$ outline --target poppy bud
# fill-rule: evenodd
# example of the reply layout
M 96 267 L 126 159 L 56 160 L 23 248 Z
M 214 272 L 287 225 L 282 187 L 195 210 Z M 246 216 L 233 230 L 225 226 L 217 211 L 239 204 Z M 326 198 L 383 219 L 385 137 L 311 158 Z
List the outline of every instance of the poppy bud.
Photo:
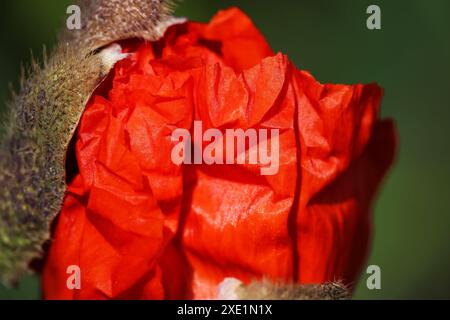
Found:
M 383 90 L 375 84 L 341 85 L 321 84 L 308 73 L 300 70 L 284 54 L 275 54 L 249 18 L 236 8 L 221 11 L 207 24 L 171 18 L 165 1 L 105 1 L 85 1 L 86 16 L 81 30 L 63 35 L 62 43 L 41 69 L 37 67 L 14 100 L 7 134 L 2 138 L 0 187 L 0 274 L 4 280 L 16 280 L 30 260 L 41 254 L 41 245 L 50 238 L 50 224 L 55 224 L 43 272 L 43 296 L 48 299 L 212 299 L 228 294 L 234 298 L 341 299 L 348 298 L 366 258 L 369 246 L 371 205 L 379 185 L 393 160 L 396 146 L 395 128 L 391 121 L 378 119 Z M 67 268 L 75 265 L 81 271 L 78 289 L 67 288 Z M 192 150 L 193 161 L 173 161 L 174 150 Z M 187 132 L 189 148 L 181 148 L 173 132 Z M 229 133 L 246 135 L 234 144 Z

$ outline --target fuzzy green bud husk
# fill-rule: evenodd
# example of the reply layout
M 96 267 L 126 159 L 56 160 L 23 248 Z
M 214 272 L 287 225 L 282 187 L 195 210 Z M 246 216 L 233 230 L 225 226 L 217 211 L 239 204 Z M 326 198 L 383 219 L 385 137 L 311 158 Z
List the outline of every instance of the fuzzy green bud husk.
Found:
M 48 58 L 44 55 L 42 66 L 33 61 L 29 74 L 21 79 L 21 88 L 19 93 L 13 96 L 4 122 L 3 134 L 0 140 L 0 281 L 6 283 L 14 283 L 28 270 L 29 264 L 33 259 L 42 257 L 42 245 L 50 239 L 50 225 L 61 209 L 66 189 L 65 172 L 67 148 L 73 136 L 86 104 L 95 89 L 107 75 L 113 65 L 109 62 L 105 64 L 101 54 L 101 49 L 108 45 L 127 38 L 140 38 L 146 40 L 156 40 L 160 38 L 167 27 L 176 21 L 169 16 L 169 1 L 159 0 L 81 0 L 80 5 L 83 18 L 82 29 L 63 32 L 60 43 Z

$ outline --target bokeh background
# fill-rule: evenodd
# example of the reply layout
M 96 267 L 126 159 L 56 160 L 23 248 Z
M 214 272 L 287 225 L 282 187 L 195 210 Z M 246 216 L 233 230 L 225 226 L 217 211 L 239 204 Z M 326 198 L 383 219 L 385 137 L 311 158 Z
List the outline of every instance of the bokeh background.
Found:
M 235 5 L 243 9 L 261 30 L 275 50 L 285 52 L 299 68 L 309 70 L 322 82 L 342 83 L 377 82 L 386 89 L 382 115 L 396 119 L 400 136 L 400 147 L 397 162 L 386 181 L 375 207 L 373 248 L 368 264 L 380 265 L 382 273 L 382 289 L 370 291 L 366 286 L 367 275 L 363 273 L 355 296 L 360 299 L 413 299 L 450 298 L 450 126 L 450 0 L 370 0 L 243 0 L 237 1 L 215 0 L 183 0 L 176 11 L 178 15 L 205 22 L 219 9 Z M 30 62 L 31 50 L 39 58 L 44 43 L 50 48 L 54 45 L 58 29 L 65 25 L 66 8 L 76 0 L 1 0 L 0 5 L 0 110 L 4 112 L 5 102 L 9 96 L 8 83 L 17 88 L 20 64 Z M 0 299 L 36 299 L 40 297 L 38 278 L 30 276 L 23 281 L 17 290 L 0 286 Z M 382 30 L 373 31 L 366 29 L 366 8 L 371 4 L 380 5 L 382 12 Z

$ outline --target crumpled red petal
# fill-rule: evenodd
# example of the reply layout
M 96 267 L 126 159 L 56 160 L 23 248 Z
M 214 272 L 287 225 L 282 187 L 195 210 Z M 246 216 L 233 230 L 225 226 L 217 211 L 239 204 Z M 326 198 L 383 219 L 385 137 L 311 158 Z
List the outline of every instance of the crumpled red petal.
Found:
M 321 85 L 305 72 L 297 72 L 295 80 L 299 104 L 298 125 L 300 144 L 300 174 L 301 178 L 299 200 L 296 210 L 296 229 L 298 280 L 302 283 L 317 283 L 340 280 L 344 283 L 353 285 L 360 272 L 368 252 L 368 244 L 370 237 L 370 211 L 373 198 L 384 175 L 394 159 L 396 143 L 396 134 L 392 122 L 379 122 L 378 117 L 382 95 L 382 91 L 376 84 L 347 86 L 343 85 Z
M 220 12 L 209 24 L 189 23 L 171 27 L 162 41 L 154 43 L 128 44 L 131 56 L 115 65 L 109 86 L 90 100 L 82 117 L 75 140 L 78 170 L 70 184 L 58 222 L 43 275 L 44 296 L 48 299 L 215 299 L 218 285 L 226 277 L 234 277 L 246 282 L 263 277 L 282 282 L 318 283 L 339 280 L 351 285 L 357 278 L 366 258 L 370 234 L 370 210 L 375 193 L 395 154 L 396 138 L 392 122 L 378 120 L 382 91 L 377 85 L 322 85 L 306 72 L 297 70 L 284 54 L 275 55 L 248 17 L 236 8 Z M 171 151 L 175 144 L 170 138 L 174 129 L 183 128 L 192 131 L 194 120 L 202 120 L 203 129 L 279 129 L 280 165 L 276 175 L 260 175 L 261 165 L 175 165 L 171 160 Z M 67 268 L 73 264 L 81 268 L 81 290 L 69 290 Z

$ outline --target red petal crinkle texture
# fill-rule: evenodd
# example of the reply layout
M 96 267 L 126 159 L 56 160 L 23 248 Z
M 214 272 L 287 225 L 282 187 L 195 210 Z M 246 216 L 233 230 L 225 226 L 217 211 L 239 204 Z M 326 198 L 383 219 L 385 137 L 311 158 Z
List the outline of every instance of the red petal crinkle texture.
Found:
M 298 130 L 300 149 L 299 174 L 301 178 L 298 205 L 295 209 L 296 215 L 296 229 L 298 280 L 302 283 L 319 283 L 338 280 L 353 285 L 366 258 L 370 233 L 369 213 L 372 200 L 379 184 L 394 159 L 396 143 L 396 136 L 393 124 L 389 121 L 380 122 L 378 118 L 379 108 L 383 91 L 376 85 L 320 85 L 307 72 L 297 72 L 294 79 L 298 98 Z
M 322 85 L 306 72 L 297 70 L 283 54 L 275 55 L 259 32 L 242 12 L 233 8 L 221 12 L 208 24 L 188 23 L 170 28 L 163 40 L 155 43 L 133 43 L 126 46 L 132 56 L 117 63 L 107 85 L 90 100 L 82 117 L 75 139 L 75 150 L 78 169 L 69 185 L 66 198 L 58 220 L 43 276 L 44 297 L 48 299 L 208 299 L 216 297 L 218 284 L 228 276 L 246 282 L 263 277 L 282 282 L 315 283 L 338 280 L 351 285 L 357 278 L 367 256 L 370 231 L 370 211 L 373 198 L 384 175 L 393 161 L 397 142 L 393 122 L 377 120 L 383 91 L 376 85 Z M 177 127 L 193 131 L 194 120 L 202 120 L 203 130 L 216 127 L 224 133 L 226 129 L 279 129 L 280 168 L 275 175 L 261 176 L 261 165 L 175 165 L 170 158 L 174 143 L 170 135 Z M 69 290 L 71 278 L 67 271 L 69 266 L 80 266 L 81 290 Z

